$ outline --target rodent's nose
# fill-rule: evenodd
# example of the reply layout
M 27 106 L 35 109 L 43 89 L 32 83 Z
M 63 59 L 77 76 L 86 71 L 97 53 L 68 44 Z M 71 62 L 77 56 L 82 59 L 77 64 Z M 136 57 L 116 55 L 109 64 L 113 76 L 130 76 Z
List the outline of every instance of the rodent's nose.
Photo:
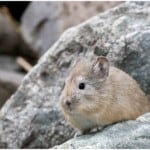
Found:
M 66 105 L 69 107 L 71 104 L 72 103 L 68 100 L 66 101 Z

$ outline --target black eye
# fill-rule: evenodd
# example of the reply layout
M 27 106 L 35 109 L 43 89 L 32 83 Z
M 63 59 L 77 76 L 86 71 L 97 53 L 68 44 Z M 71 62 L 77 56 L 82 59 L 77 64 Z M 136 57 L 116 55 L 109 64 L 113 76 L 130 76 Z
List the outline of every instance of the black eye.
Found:
M 79 85 L 79 89 L 83 90 L 84 88 L 85 90 L 85 83 L 80 83 Z

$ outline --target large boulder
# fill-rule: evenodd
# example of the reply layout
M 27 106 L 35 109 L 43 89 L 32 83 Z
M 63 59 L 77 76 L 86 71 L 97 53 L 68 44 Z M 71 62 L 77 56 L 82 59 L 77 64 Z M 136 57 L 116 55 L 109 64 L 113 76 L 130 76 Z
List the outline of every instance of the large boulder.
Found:
M 73 136 L 74 130 L 70 127 L 68 125 L 60 112 L 59 101 L 59 96 L 63 86 L 66 77 L 73 61 L 77 59 L 77 57 L 81 55 L 92 58 L 96 55 L 102 55 L 107 56 L 112 64 L 119 67 L 127 72 L 136 79 L 147 94 L 149 94 L 150 82 L 149 76 L 150 74 L 149 67 L 150 69 L 150 57 L 149 52 L 150 44 L 149 40 L 150 36 L 150 12 L 149 14 L 150 6 L 150 2 L 126 2 L 126 3 L 108 11 L 98 15 L 83 23 L 64 32 L 60 38 L 39 61 L 37 65 L 32 69 L 24 79 L 17 91 L 4 105 L 0 112 L 0 146 L 4 148 L 48 148 L 62 143 Z M 126 122 L 116 125 L 123 130 L 126 130 L 129 123 L 131 129 L 135 124 L 134 131 L 141 130 L 139 124 L 136 124 L 136 121 L 132 121 L 128 123 Z M 106 137 L 107 133 L 108 132 L 112 133 L 110 140 L 113 140 L 113 135 L 116 132 L 121 130 L 117 130 L 112 126 L 108 127 L 103 132 L 96 135 L 102 134 L 101 137 Z M 141 134 L 144 142 L 144 138 L 146 138 L 145 142 L 149 136 L 148 130 L 150 129 L 146 122 L 141 123 L 141 127 L 145 128 L 145 132 Z M 117 140 L 119 140 L 119 136 L 122 137 L 126 135 L 126 132 L 121 132 L 118 136 Z M 143 148 L 148 146 L 143 142 Z M 135 133 L 138 137 L 138 132 Z M 121 141 L 125 143 L 127 141 Z M 120 148 L 124 148 L 122 145 Z
M 109 2 L 79 2 L 70 2 L 65 2 L 31 2 L 25 11 L 21 19 L 21 29 L 24 37 L 30 46 L 37 51 L 40 56 L 44 54 L 50 46 L 52 46 L 58 39 L 61 33 L 66 29 L 72 26 L 76 25 L 97 14 L 107 9 L 115 6 L 122 2 L 113 2 L 115 1 Z
M 20 67 L 17 63 L 16 60 L 16 56 L 21 56 L 27 59 L 30 63 L 35 64 L 36 60 L 37 62 L 38 57 L 37 53 L 32 50 L 29 46 L 24 40 L 21 34 L 18 23 L 14 19 L 11 15 L 9 11 L 6 7 L 0 7 L 0 107 L 4 104 L 7 99 L 15 92 L 18 86 L 19 86 L 24 75 L 21 71 Z

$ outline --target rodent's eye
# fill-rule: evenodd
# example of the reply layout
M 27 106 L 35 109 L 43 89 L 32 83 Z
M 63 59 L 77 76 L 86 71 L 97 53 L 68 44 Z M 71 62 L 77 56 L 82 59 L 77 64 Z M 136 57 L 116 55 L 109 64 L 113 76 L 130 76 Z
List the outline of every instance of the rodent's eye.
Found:
M 85 89 L 85 83 L 79 83 L 79 87 L 78 88 L 82 90 Z

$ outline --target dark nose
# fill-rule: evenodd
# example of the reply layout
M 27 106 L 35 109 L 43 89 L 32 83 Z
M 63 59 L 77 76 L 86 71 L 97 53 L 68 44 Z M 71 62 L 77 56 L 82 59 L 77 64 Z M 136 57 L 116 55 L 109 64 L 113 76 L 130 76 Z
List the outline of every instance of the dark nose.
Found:
M 72 103 L 68 100 L 66 101 L 66 105 L 69 107 L 71 104 Z

